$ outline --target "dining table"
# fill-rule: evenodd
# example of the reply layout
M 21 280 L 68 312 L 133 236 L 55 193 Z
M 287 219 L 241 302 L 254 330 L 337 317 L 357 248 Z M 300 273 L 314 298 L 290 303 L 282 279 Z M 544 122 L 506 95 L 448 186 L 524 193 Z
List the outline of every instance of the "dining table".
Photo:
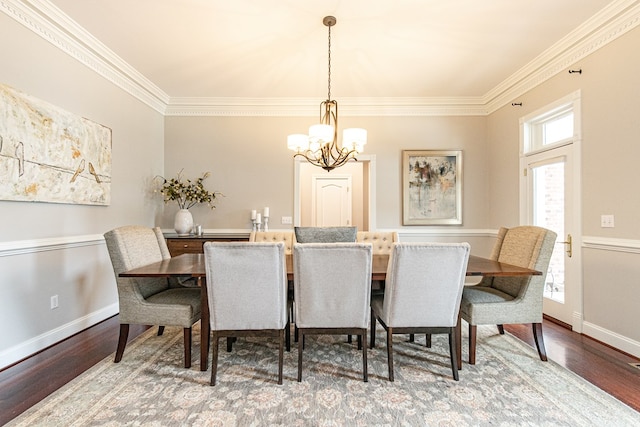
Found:
M 206 282 L 205 258 L 203 253 L 186 253 L 174 257 L 119 273 L 119 277 L 179 277 L 183 278 L 190 277 L 195 279 L 197 284 L 201 287 L 201 333 L 200 370 L 205 372 L 208 368 L 208 360 L 210 337 L 209 309 Z M 478 256 L 470 255 L 465 276 L 517 276 L 542 275 L 540 271 L 517 266 Z M 374 254 L 372 260 L 372 269 L 371 280 L 384 282 L 386 278 L 389 254 Z M 459 316 L 455 334 L 458 369 L 462 368 L 461 337 L 461 322 Z M 286 265 L 287 279 L 291 285 L 293 279 L 293 258 L 292 254 L 286 254 Z

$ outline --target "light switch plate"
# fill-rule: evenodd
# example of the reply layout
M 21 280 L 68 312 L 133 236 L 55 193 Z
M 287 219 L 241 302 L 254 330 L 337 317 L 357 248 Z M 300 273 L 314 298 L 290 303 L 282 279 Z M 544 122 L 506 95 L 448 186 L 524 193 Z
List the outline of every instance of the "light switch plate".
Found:
M 614 215 L 601 215 L 601 227 L 604 228 L 614 228 Z
M 292 224 L 292 217 L 287 217 L 283 216 L 282 218 L 281 216 L 281 224 Z

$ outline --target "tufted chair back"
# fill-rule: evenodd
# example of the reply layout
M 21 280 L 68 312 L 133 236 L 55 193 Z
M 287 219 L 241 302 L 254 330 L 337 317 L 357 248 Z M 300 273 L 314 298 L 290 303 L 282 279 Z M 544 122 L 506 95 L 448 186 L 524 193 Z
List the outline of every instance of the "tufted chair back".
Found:
M 268 243 L 274 243 L 283 242 L 285 245 L 285 254 L 292 254 L 294 241 L 294 231 L 279 230 L 281 231 L 252 231 L 249 238 L 249 242 Z
M 373 254 L 386 254 L 388 255 L 392 253 L 393 243 L 399 241 L 397 232 L 366 231 L 359 231 L 357 234 L 356 241 L 362 243 L 371 243 L 373 247 Z

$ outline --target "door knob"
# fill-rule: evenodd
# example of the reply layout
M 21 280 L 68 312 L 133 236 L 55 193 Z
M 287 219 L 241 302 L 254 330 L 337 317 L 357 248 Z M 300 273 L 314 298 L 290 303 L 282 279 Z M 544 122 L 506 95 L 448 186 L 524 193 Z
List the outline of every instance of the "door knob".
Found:
M 566 247 L 566 252 L 569 258 L 573 257 L 572 256 L 572 237 L 569 233 L 567 236 L 567 240 L 559 243 L 562 243 L 569 246 Z

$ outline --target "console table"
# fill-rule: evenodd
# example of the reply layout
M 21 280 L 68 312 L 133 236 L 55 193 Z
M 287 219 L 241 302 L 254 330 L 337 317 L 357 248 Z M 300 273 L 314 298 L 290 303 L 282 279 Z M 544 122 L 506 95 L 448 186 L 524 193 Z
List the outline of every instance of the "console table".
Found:
M 232 233 L 234 234 L 212 233 L 199 235 L 179 236 L 177 234 L 165 233 L 168 248 L 172 257 L 187 253 L 204 253 L 203 246 L 206 241 L 216 241 L 220 242 L 239 241 L 249 241 L 249 232 L 245 233 Z

